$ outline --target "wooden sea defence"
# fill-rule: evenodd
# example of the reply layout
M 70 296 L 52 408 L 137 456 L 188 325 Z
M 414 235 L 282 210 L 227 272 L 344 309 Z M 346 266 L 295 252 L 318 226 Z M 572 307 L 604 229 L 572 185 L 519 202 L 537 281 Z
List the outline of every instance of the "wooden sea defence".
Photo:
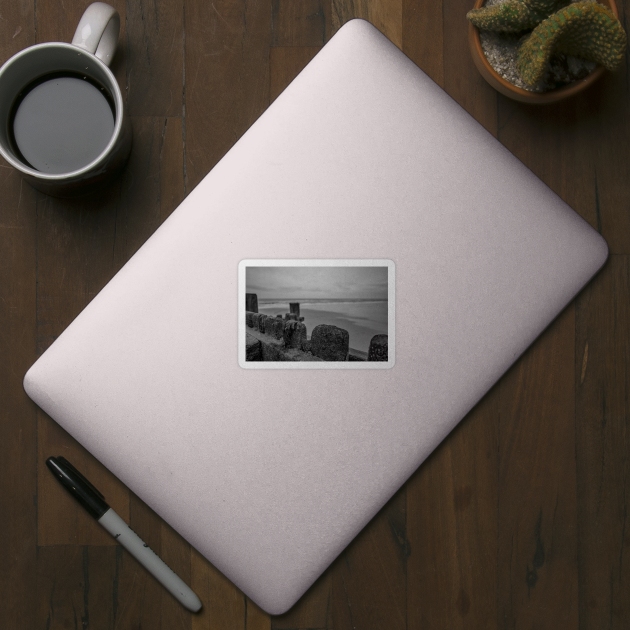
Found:
M 299 303 L 291 303 L 289 313 L 272 316 L 259 313 L 257 295 L 247 293 L 246 298 L 246 361 L 255 361 L 388 361 L 388 336 L 384 334 L 375 335 L 370 342 L 367 358 L 362 353 L 350 348 L 348 331 L 337 326 L 324 324 L 315 326 L 309 340 L 303 317 L 299 316 L 300 310 Z

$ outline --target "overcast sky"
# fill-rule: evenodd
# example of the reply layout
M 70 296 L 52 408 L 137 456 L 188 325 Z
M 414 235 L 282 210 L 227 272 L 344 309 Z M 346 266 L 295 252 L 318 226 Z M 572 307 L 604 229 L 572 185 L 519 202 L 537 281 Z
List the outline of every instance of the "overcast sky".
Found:
M 323 266 L 307 267 L 300 267 L 246 267 L 246 293 L 256 293 L 259 299 L 280 298 L 303 299 L 307 298 L 320 299 L 388 299 L 388 267 L 327 267 Z

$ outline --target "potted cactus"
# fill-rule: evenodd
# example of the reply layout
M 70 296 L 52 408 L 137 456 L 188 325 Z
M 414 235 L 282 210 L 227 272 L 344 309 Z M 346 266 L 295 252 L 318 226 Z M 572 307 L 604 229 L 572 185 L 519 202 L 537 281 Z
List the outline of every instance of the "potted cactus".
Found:
M 482 75 L 494 88 L 513 99 L 540 103 L 556 101 L 581 91 L 598 79 L 604 71 L 617 69 L 624 58 L 627 41 L 626 35 L 617 17 L 617 10 L 613 0 L 604 0 L 606 5 L 590 0 L 582 0 L 569 4 L 564 0 L 487 0 L 477 0 L 475 8 L 468 13 L 470 48 L 476 65 Z M 511 55 L 503 55 L 498 63 L 492 53 L 492 45 L 498 45 L 502 51 L 511 49 Z

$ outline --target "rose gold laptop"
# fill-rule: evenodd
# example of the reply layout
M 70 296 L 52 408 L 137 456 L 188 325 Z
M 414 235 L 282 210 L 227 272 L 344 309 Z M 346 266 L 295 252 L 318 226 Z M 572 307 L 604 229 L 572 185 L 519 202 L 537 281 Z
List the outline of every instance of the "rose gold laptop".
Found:
M 443 439 L 602 266 L 608 256 L 606 242 L 594 230 L 369 23 L 357 19 L 345 25 L 160 228 L 30 369 L 24 383 L 29 396 L 262 608 L 275 615 L 289 609 Z

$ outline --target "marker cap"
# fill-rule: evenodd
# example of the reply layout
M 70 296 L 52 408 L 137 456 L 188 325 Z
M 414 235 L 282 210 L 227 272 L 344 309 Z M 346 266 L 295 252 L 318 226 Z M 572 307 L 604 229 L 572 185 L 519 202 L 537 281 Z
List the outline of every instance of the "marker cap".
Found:
M 72 495 L 94 518 L 98 519 L 109 509 L 109 505 L 105 502 L 103 494 L 99 491 L 69 462 L 62 456 L 50 457 L 46 460 L 46 464 L 59 481 Z

